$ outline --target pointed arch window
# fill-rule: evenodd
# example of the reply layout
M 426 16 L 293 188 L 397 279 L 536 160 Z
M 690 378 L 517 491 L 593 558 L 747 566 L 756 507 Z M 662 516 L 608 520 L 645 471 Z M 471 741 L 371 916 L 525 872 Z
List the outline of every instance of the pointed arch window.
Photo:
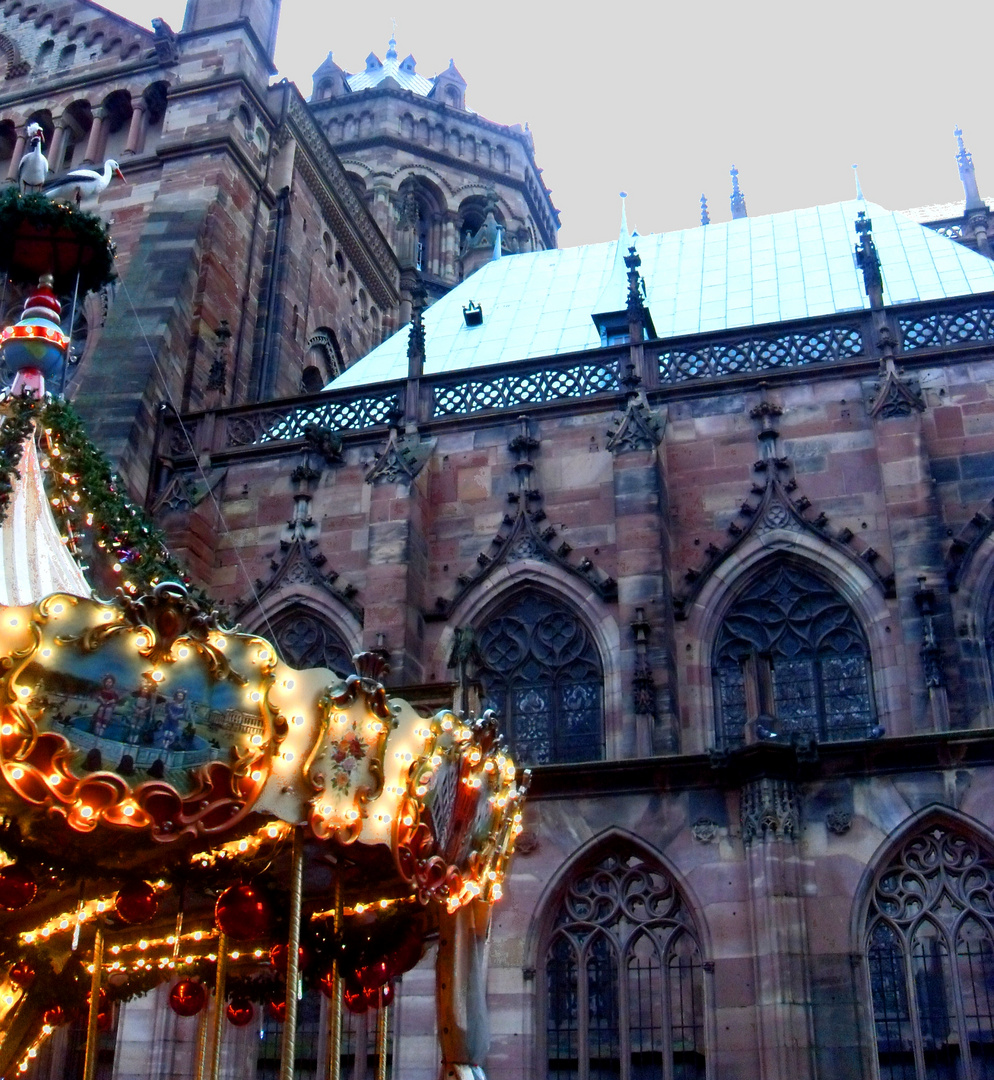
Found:
M 714 646 L 712 671 L 719 745 L 730 748 L 744 744 L 748 724 L 755 724 L 780 737 L 799 735 L 825 741 L 866 738 L 876 733 L 868 645 L 855 614 L 843 598 L 817 574 L 784 560 L 767 567 L 734 600 L 723 620 Z
M 972 838 L 955 829 L 937 825 L 908 840 L 877 880 L 867 918 L 866 947 L 880 1080 L 986 1080 L 994 1075 L 994 857 Z
M 690 915 L 667 872 L 638 854 L 612 852 L 576 873 L 567 886 L 545 954 L 545 1051 L 548 1080 L 698 1080 L 705 1075 L 703 976 L 701 958 Z
M 316 667 L 328 668 L 343 677 L 353 673 L 351 658 L 352 652 L 337 632 L 330 624 L 308 609 L 298 605 L 278 615 L 269 624 L 277 650 L 284 662 L 299 670 Z
M 581 619 L 564 604 L 548 596 L 530 591 L 517 596 L 497 612 L 477 634 L 486 704 L 503 719 L 503 729 L 522 764 L 600 760 L 604 754 L 603 711 L 603 676 L 599 655 L 590 634 Z

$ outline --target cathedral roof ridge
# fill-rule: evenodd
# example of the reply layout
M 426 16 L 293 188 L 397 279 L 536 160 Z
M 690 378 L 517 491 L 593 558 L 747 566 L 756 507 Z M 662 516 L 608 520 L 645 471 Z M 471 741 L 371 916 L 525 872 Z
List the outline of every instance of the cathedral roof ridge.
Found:
M 646 291 L 646 303 L 658 338 L 667 339 L 869 310 L 862 279 L 852 255 L 857 212 L 864 208 L 873 221 L 874 241 L 882 265 L 884 306 L 994 292 L 994 262 L 943 234 L 875 204 L 852 200 L 639 237 L 638 248 Z M 591 316 L 602 310 L 605 291 L 613 282 L 619 244 L 615 241 L 511 255 L 491 261 L 427 309 L 424 318 L 427 341 L 425 374 L 430 375 L 598 349 L 602 339 Z M 406 376 L 406 334 L 389 338 L 333 381 L 334 388 L 368 385 Z M 482 326 L 466 329 L 461 308 L 471 299 L 488 313 Z M 617 309 L 625 307 L 619 281 Z

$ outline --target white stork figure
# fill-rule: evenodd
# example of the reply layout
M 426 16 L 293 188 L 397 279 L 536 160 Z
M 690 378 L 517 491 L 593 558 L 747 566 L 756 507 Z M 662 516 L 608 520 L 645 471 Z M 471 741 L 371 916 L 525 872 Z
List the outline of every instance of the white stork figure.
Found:
M 30 151 L 22 156 L 18 164 L 17 171 L 20 193 L 24 193 L 26 189 L 37 190 L 41 189 L 47 179 L 49 168 L 48 161 L 41 149 L 44 139 L 43 129 L 36 123 L 30 123 L 25 131 L 30 143 Z
M 123 181 L 125 179 L 117 161 L 109 158 L 104 164 L 102 173 L 89 169 L 74 169 L 47 183 L 41 192 L 56 202 L 75 202 L 77 206 L 85 199 L 94 198 L 106 189 L 115 174 Z

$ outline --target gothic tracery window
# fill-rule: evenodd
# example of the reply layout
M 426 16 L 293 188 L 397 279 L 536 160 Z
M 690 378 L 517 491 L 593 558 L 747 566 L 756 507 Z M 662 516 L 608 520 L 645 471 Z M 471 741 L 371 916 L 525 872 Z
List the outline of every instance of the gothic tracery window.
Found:
M 602 672 L 597 650 L 583 622 L 564 604 L 536 592 L 521 593 L 489 620 L 478 635 L 482 679 L 488 707 L 494 709 L 503 721 L 502 727 L 520 761 L 526 764 L 590 761 L 604 757 Z
M 562 901 L 545 956 L 545 1045 L 548 1080 L 697 1080 L 705 1075 L 702 963 L 689 914 L 669 875 L 640 855 L 611 853 L 573 875 Z
M 315 667 L 325 667 L 342 676 L 353 674 L 351 651 L 339 635 L 330 625 L 315 614 L 301 607 L 295 607 L 273 619 L 269 625 L 279 654 L 286 663 L 299 670 Z
M 974 840 L 956 829 L 934 826 L 906 842 L 887 868 L 879 875 L 868 912 L 866 943 L 880 1080 L 988 1080 L 994 1076 L 994 858 Z
M 769 567 L 752 581 L 735 600 L 725 616 L 715 642 L 712 668 L 720 744 L 730 748 L 744 743 L 747 724 L 755 721 L 780 736 L 797 734 L 827 741 L 869 737 L 874 728 L 868 644 L 853 611 L 835 590 L 814 573 L 784 560 Z

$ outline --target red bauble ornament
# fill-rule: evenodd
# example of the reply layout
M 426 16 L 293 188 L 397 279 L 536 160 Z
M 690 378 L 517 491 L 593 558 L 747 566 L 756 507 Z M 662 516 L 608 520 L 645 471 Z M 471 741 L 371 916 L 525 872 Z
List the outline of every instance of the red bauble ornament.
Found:
M 56 1005 L 44 1012 L 42 1018 L 44 1024 L 54 1028 L 66 1022 L 67 1018 L 65 1010 L 60 1006 Z
M 215 922 L 220 930 L 234 940 L 239 941 L 249 940 L 261 936 L 271 927 L 272 915 L 269 900 L 261 890 L 252 885 L 240 885 L 231 887 L 219 896 L 215 908 Z
M 330 1000 L 334 997 L 334 981 L 331 969 L 322 974 L 319 979 L 319 987 L 322 993 Z
M 8 977 L 13 984 L 22 989 L 29 987 L 36 977 L 36 972 L 26 960 L 20 960 L 13 965 L 8 973 Z
M 368 1008 L 374 1010 L 378 1009 L 381 1005 L 385 1007 L 393 1003 L 394 995 L 393 983 L 388 982 L 380 987 L 373 989 L 363 989 L 362 994 Z
M 288 951 L 288 945 L 279 942 L 271 948 L 269 956 L 272 964 L 280 973 L 285 974 L 287 969 Z M 306 969 L 311 957 L 302 945 L 298 949 L 298 971 Z
M 240 1027 L 246 1026 L 253 1020 L 254 1014 L 254 1008 L 251 1002 L 244 998 L 235 998 L 227 1004 L 226 1010 L 226 1014 L 229 1021 L 233 1026 Z
M 272 1018 L 281 1023 L 285 1022 L 287 1006 L 285 1000 L 280 1001 L 268 1001 L 268 1011 Z
M 362 990 L 356 991 L 350 989 L 346 986 L 344 989 L 343 1000 L 346 1008 L 351 1012 L 355 1014 L 360 1014 L 366 1012 L 369 1006 L 365 994 Z
M 205 987 L 201 982 L 190 979 L 183 979 L 176 983 L 171 990 L 169 996 L 169 1005 L 177 1015 L 184 1017 L 192 1016 L 200 1012 L 207 1003 L 207 992 Z
M 13 864 L 0 870 L 0 907 L 12 910 L 21 908 L 31 903 L 37 892 L 37 886 L 32 875 L 28 869 L 18 864 Z
M 364 991 L 375 991 L 389 979 L 390 975 L 387 965 L 382 959 L 365 965 L 357 970 L 356 977 L 359 984 Z
M 115 903 L 115 910 L 120 919 L 128 924 L 137 924 L 146 922 L 153 918 L 157 911 L 158 903 L 155 890 L 149 883 L 142 881 L 125 885 L 119 890 Z

